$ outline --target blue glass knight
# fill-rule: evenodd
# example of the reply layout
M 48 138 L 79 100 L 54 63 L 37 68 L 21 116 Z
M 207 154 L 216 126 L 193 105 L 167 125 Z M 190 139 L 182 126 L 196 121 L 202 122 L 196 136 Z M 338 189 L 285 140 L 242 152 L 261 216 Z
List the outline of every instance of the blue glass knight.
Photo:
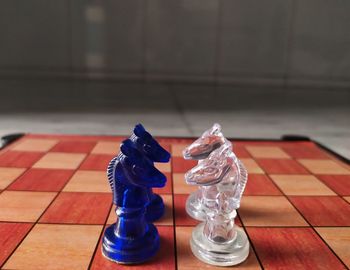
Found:
M 146 131 L 144 127 L 140 123 L 134 127 L 132 136 L 130 138 L 133 142 L 136 148 L 150 160 L 150 161 L 155 162 L 167 163 L 170 159 L 170 153 L 160 146 L 160 144 L 154 139 L 150 133 Z M 165 207 L 162 198 L 157 194 L 153 193 L 152 189 L 148 187 L 148 191 L 151 202 L 147 207 L 146 216 L 146 220 L 149 222 L 153 222 L 157 220 L 163 216 Z
M 160 241 L 158 232 L 155 226 L 146 220 L 146 211 L 151 203 L 154 194 L 150 192 L 151 188 L 158 187 L 164 187 L 166 180 L 165 175 L 155 168 L 152 160 L 145 155 L 143 151 L 140 151 L 135 142 L 129 139 L 122 142 L 120 152 L 116 157 L 112 159 L 107 169 L 108 178 L 113 194 L 113 202 L 116 206 L 117 222 L 108 227 L 104 234 L 102 248 L 102 252 L 104 256 L 113 261 L 124 264 L 132 264 L 144 262 L 152 257 L 156 253 L 159 248 Z

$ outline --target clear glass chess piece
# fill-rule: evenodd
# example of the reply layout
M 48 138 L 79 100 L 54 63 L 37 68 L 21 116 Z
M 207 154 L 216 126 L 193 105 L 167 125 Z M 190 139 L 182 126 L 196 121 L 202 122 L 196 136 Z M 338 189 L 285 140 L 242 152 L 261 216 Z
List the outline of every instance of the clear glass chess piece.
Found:
M 193 254 L 198 258 L 206 263 L 221 266 L 228 266 L 237 264 L 243 262 L 247 257 L 249 253 L 249 242 L 245 232 L 240 228 L 235 225 L 234 220 L 236 216 L 236 209 L 240 207 L 240 202 L 247 180 L 247 171 L 232 151 L 231 145 L 224 144 L 212 152 L 207 159 L 200 161 L 197 166 L 193 168 L 185 174 L 185 179 L 188 184 L 195 185 L 203 187 L 202 192 L 201 202 L 205 216 L 205 221 L 197 226 L 193 231 L 190 243 Z
M 231 143 L 226 139 L 221 131 L 221 127 L 219 124 L 215 123 L 211 128 L 207 130 L 194 142 L 183 151 L 183 155 L 185 159 L 198 160 L 198 164 L 203 160 L 208 158 L 208 157 L 212 152 L 220 147 L 225 144 L 231 146 Z M 199 186 L 195 192 L 191 193 L 186 202 L 186 212 L 193 218 L 197 220 L 204 221 L 206 217 L 205 210 L 203 206 L 202 201 L 203 194 L 209 192 L 205 186 Z

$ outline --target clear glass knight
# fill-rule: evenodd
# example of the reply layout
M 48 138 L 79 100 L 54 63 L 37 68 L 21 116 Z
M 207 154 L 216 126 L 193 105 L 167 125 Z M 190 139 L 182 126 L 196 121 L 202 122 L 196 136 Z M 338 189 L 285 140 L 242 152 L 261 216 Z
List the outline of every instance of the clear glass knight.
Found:
M 198 165 L 188 171 L 185 175 L 186 183 L 192 185 L 196 185 L 200 188 L 189 196 L 186 205 L 186 209 L 189 215 L 199 220 L 204 221 L 195 228 L 192 233 L 191 246 L 192 251 L 196 257 L 205 262 L 213 265 L 226 266 L 234 265 L 240 263 L 246 259 L 249 253 L 249 242 L 244 230 L 236 226 L 234 222 L 241 199 L 247 180 L 247 171 L 242 163 L 232 151 L 232 144 L 222 135 L 220 124 L 214 124 L 212 128 L 203 133 L 203 135 L 191 145 L 185 149 L 183 154 L 186 159 L 199 159 Z

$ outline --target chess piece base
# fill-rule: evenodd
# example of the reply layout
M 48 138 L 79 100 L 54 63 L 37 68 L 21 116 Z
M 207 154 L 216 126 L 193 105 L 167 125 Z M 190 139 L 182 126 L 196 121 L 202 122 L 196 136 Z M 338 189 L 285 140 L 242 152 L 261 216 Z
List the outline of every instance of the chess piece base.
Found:
M 150 203 L 147 207 L 146 213 L 145 217 L 147 222 L 152 223 L 157 220 L 161 218 L 164 215 L 165 209 L 164 203 L 161 197 L 157 194 L 153 193 L 152 195 L 152 199 Z
M 186 201 L 186 211 L 188 215 L 192 217 L 192 218 L 200 221 L 204 221 L 206 218 L 205 212 L 203 211 L 203 207 L 197 198 L 197 191 L 190 194 Z
M 193 254 L 200 260 L 208 264 L 219 266 L 230 266 L 238 264 L 244 261 L 248 257 L 249 253 L 249 241 L 246 234 L 243 229 L 236 227 L 237 233 L 235 238 L 229 242 L 225 243 L 216 243 L 209 240 L 203 233 L 204 223 L 200 223 L 192 232 L 192 237 L 190 243 Z
M 121 264 L 136 264 L 144 262 L 148 260 L 154 256 L 158 250 L 160 244 L 160 240 L 158 232 L 156 228 L 153 224 L 148 224 L 148 230 L 145 235 L 139 238 L 133 239 L 123 238 L 119 238 L 115 233 L 115 225 L 117 224 L 113 224 L 107 228 L 104 234 L 102 248 L 102 252 L 103 256 L 112 261 Z

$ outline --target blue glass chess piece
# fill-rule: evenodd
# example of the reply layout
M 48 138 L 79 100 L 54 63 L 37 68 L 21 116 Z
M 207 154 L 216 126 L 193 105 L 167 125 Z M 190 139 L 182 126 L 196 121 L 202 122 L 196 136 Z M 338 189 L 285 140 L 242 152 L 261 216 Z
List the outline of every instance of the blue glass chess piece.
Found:
M 129 139 L 122 142 L 120 152 L 116 157 L 112 159 L 107 169 L 108 178 L 113 194 L 113 202 L 116 206 L 117 222 L 108 227 L 104 234 L 102 248 L 102 252 L 104 256 L 113 261 L 124 264 L 132 264 L 144 262 L 152 257 L 156 253 L 159 248 L 160 241 L 158 232 L 156 228 L 153 224 L 147 222 L 145 217 L 146 209 L 150 202 L 149 189 L 155 187 L 164 187 L 166 180 L 165 175 L 155 168 L 153 162 L 146 157 L 137 149 L 132 141 Z
M 140 123 L 134 127 L 132 136 L 130 138 L 133 142 L 136 148 L 150 160 L 153 162 L 160 162 L 164 163 L 169 162 L 170 158 L 170 153 L 160 146 L 160 144 L 154 139 L 150 133 L 146 131 L 144 127 Z M 147 207 L 146 214 L 146 220 L 149 222 L 153 222 L 157 220 L 163 216 L 165 210 L 164 203 L 161 197 L 157 194 L 153 193 L 152 189 L 149 187 L 148 191 L 150 198 L 150 203 Z

